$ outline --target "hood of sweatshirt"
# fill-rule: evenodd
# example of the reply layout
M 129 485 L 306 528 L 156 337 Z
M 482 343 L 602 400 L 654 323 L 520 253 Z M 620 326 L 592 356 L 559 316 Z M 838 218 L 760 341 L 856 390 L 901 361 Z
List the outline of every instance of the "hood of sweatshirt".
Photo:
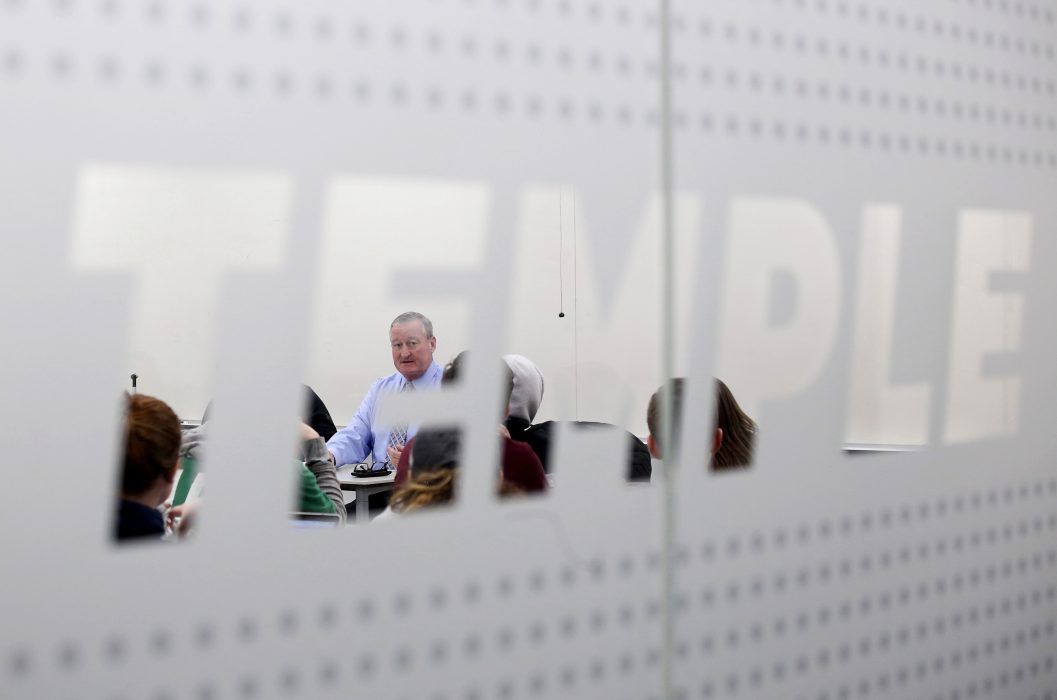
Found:
M 514 379 L 510 402 L 510 416 L 523 419 L 531 423 L 534 419 L 542 402 L 544 387 L 544 378 L 538 366 L 526 357 L 519 355 L 505 355 L 503 358 L 513 374 Z

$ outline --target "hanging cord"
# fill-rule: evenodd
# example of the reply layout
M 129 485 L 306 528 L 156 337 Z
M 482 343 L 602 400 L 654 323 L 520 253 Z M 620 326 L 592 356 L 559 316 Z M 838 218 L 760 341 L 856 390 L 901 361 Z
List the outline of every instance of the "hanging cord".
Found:
M 1003 295 L 1003 350 L 1007 352 L 1011 351 L 1011 329 L 1012 295 Z M 1016 431 L 1010 413 L 1010 382 L 1004 380 L 1001 384 L 1002 390 L 1002 409 L 1003 421 L 1007 429 L 1012 429 L 1011 433 Z M 1005 270 L 1011 270 L 1010 232 L 1003 217 L 1002 243 L 1003 265 Z
M 564 261 L 563 211 L 563 193 L 560 189 L 559 194 L 559 311 L 558 318 L 565 318 L 564 309 L 564 279 L 563 275 Z
M 576 195 L 574 191 L 572 202 L 573 234 L 574 291 L 573 289 L 574 361 L 574 409 L 576 420 L 580 421 L 579 406 L 579 368 L 578 351 L 579 347 L 578 340 L 578 296 L 577 292 L 578 278 L 578 248 L 577 225 Z

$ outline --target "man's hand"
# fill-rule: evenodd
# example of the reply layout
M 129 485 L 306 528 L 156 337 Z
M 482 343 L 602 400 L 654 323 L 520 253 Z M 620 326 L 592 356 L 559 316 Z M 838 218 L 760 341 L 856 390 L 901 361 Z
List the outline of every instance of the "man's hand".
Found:
M 405 445 L 398 445 L 400 446 L 387 447 L 387 452 L 390 462 L 394 468 L 398 465 Z

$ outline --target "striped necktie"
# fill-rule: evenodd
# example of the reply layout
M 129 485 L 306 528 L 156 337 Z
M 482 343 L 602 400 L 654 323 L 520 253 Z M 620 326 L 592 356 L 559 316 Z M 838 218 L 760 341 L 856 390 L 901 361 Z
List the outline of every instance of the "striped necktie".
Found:
M 401 448 L 407 443 L 407 437 L 408 425 L 404 424 L 392 426 L 387 443 L 387 447 Z M 410 381 L 406 381 L 400 390 L 401 393 L 414 391 L 414 386 Z

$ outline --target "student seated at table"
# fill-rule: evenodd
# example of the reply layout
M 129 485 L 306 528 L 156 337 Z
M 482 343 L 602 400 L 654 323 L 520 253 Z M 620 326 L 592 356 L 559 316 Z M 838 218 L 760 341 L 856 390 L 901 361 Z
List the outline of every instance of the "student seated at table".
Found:
M 124 451 L 119 502 L 116 515 L 114 537 L 119 541 L 141 538 L 160 539 L 165 533 L 164 520 L 159 508 L 171 491 L 179 458 L 181 432 L 179 419 L 169 406 L 157 398 L 138 394 L 129 397 L 124 427 Z
M 715 426 L 711 434 L 712 439 L 709 447 L 711 455 L 710 463 L 713 472 L 748 467 L 752 461 L 757 425 L 740 407 L 728 386 L 721 380 L 715 378 Z M 672 429 L 674 441 L 679 442 L 678 431 L 680 427 L 685 382 L 684 378 L 675 378 L 660 387 L 651 397 L 647 409 L 647 422 L 649 433 L 647 445 L 652 455 L 658 459 L 663 459 L 662 443 L 660 438 L 662 409 L 667 391 L 672 393 Z
M 456 484 L 459 477 L 459 469 L 461 444 L 460 431 L 453 429 L 434 430 L 424 429 L 408 444 L 410 474 L 404 482 L 396 488 L 390 498 L 389 508 L 374 520 L 387 519 L 393 514 L 410 513 L 424 508 L 447 505 L 454 501 Z M 522 488 L 500 477 L 499 492 L 503 497 L 525 493 Z
M 547 490 L 547 479 L 542 464 L 529 445 L 512 440 L 505 426 L 501 424 L 497 426 L 502 443 L 501 466 L 501 476 L 503 481 L 518 488 L 525 493 L 534 493 Z M 464 370 L 467 353 L 462 351 L 443 370 L 442 385 L 447 386 L 457 383 Z M 504 387 L 501 419 L 505 420 L 510 410 L 510 399 L 514 384 L 513 374 L 505 363 L 502 366 Z M 409 459 L 406 449 L 399 461 L 393 484 L 398 487 L 406 481 L 410 470 Z M 414 437 L 407 445 L 414 445 Z
M 301 459 L 293 465 L 298 474 L 298 496 L 293 508 L 293 512 L 326 514 L 335 515 L 341 525 L 347 520 L 343 496 L 334 465 L 330 461 L 324 440 L 313 428 L 300 422 L 299 433 L 301 440 Z M 198 473 L 198 459 L 205 440 L 206 424 L 185 432 L 181 452 L 182 480 L 186 474 L 191 478 Z M 178 531 L 180 535 L 188 534 L 193 527 L 196 512 L 201 507 L 199 499 L 176 503 L 170 511 L 170 524 L 180 521 Z M 177 493 L 185 493 L 186 489 L 176 488 Z
M 325 440 L 316 430 L 305 423 L 301 423 L 299 431 L 301 442 L 301 462 L 299 468 L 300 479 L 297 512 L 335 514 L 343 525 L 346 519 L 346 514 L 342 489 L 336 475 L 336 470 L 329 458 Z

